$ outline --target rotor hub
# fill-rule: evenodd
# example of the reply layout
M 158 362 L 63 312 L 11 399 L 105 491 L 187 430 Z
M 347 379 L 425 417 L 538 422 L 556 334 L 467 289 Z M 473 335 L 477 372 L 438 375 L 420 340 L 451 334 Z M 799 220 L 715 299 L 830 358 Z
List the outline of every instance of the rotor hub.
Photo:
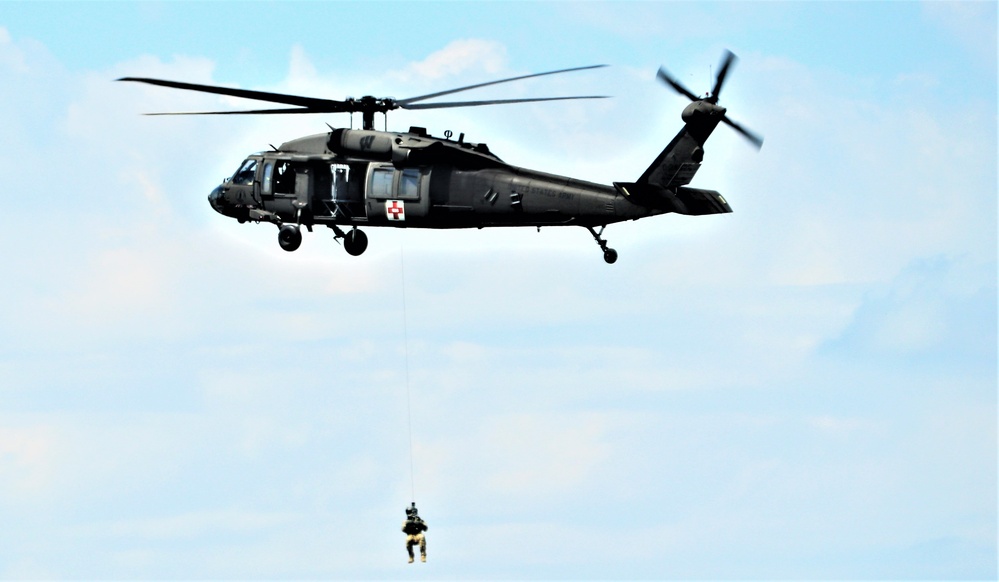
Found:
M 691 102 L 683 111 L 681 116 L 685 123 L 697 118 L 718 117 L 724 116 L 728 109 L 712 103 L 706 100 Z

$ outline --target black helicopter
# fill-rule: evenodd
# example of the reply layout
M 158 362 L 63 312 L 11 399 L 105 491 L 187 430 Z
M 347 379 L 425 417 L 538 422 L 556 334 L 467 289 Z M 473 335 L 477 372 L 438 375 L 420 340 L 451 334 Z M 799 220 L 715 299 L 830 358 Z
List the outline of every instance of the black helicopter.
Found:
M 421 101 L 476 88 L 528 78 L 596 68 L 604 65 L 573 68 L 503 79 L 400 100 L 368 96 L 340 101 L 127 76 L 120 80 L 244 98 L 294 106 L 286 109 L 158 114 L 149 115 L 280 114 L 361 112 L 362 130 L 339 129 L 286 142 L 274 150 L 250 155 L 231 176 L 211 192 L 208 199 L 215 211 L 240 221 L 269 222 L 278 226 L 280 247 L 294 252 L 302 242 L 301 227 L 327 226 L 351 256 L 363 254 L 368 238 L 359 226 L 449 229 L 509 226 L 581 226 L 588 230 L 602 250 L 605 262 L 614 264 L 618 255 L 600 235 L 608 224 L 667 213 L 700 215 L 732 212 L 728 202 L 716 191 L 687 187 L 703 160 L 705 141 L 720 121 L 729 125 L 759 148 L 764 140 L 727 118 L 725 109 L 717 104 L 722 86 L 736 56 L 726 50 L 712 90 L 704 97 L 696 96 L 660 67 L 657 77 L 693 102 L 682 111 L 683 128 L 635 182 L 617 182 L 608 186 L 505 164 L 483 143 L 466 142 L 462 133 L 453 141 L 450 130 L 440 139 L 415 126 L 404 132 L 376 131 L 373 116 L 399 108 L 411 110 L 604 97 L 586 96 L 427 103 Z

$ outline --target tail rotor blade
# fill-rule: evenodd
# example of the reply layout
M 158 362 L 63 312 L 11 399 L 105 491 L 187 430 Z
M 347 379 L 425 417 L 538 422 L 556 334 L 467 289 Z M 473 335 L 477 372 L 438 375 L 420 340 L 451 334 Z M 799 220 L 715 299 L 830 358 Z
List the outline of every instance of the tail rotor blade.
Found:
M 746 129 L 730 119 L 726 116 L 722 117 L 722 121 L 731 127 L 736 131 L 742 135 L 755 146 L 757 150 L 761 149 L 764 141 L 762 137 Z
M 692 101 L 697 101 L 700 99 L 696 96 L 674 78 L 661 66 L 656 76 L 676 91 L 681 94 L 687 97 Z
M 721 88 L 729 71 L 730 67 L 739 59 L 730 51 L 726 50 L 722 62 L 721 66 L 717 75 L 715 84 L 713 88 L 709 99 L 710 99 L 712 103 L 717 103 Z

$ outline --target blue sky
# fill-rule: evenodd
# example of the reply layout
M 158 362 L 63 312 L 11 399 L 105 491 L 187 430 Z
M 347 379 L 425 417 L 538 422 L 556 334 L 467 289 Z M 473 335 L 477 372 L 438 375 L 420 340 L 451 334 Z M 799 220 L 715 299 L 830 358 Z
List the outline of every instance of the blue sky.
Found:
M 452 3 L 1 3 L 0 132 L 6 142 L 0 297 L 0 578 L 845 578 L 993 578 L 997 575 L 996 312 L 996 3 Z M 603 183 L 638 177 L 678 130 L 684 101 L 654 79 L 663 64 L 695 91 L 706 91 L 725 47 L 740 55 L 721 99 L 733 118 L 767 137 L 759 153 L 722 126 L 712 137 L 694 186 L 720 190 L 736 211 L 720 217 L 667 216 L 612 226 L 605 233 L 621 259 L 609 267 L 583 229 L 436 231 L 369 229 L 369 250 L 351 258 L 325 233 L 307 234 L 299 252 L 281 252 L 269 225 L 239 225 L 212 212 L 204 197 L 251 152 L 350 121 L 348 116 L 273 118 L 149 118 L 139 113 L 242 107 L 238 100 L 111 82 L 121 76 L 147 76 L 334 98 L 365 95 L 405 97 L 525 73 L 600 63 L 613 67 L 475 91 L 469 98 L 611 93 L 614 100 L 391 114 L 389 127 L 464 132 L 514 164 Z M 429 524 L 430 563 L 407 566 L 399 525 L 411 496 L 404 337 L 408 337 L 416 500 Z

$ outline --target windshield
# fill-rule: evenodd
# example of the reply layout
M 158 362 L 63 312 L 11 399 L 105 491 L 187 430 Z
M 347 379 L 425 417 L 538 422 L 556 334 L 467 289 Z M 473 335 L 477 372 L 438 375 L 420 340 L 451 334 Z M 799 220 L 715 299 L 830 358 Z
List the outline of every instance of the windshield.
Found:
M 257 161 L 253 159 L 247 159 L 244 162 L 234 175 L 232 180 L 233 184 L 251 185 L 253 183 Z

